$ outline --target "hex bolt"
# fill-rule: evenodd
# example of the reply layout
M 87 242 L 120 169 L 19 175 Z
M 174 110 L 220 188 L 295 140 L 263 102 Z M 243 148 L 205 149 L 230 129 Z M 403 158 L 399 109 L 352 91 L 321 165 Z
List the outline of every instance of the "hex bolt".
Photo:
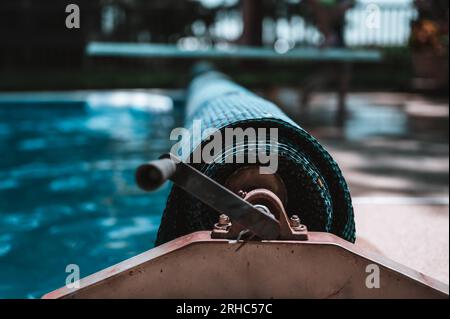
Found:
M 219 224 L 221 226 L 225 226 L 229 224 L 230 222 L 230 221 L 229 217 L 225 214 L 221 214 L 219 217 L 218 225 Z
M 247 194 L 248 193 L 242 190 L 239 190 L 237 194 L 238 194 L 238 196 L 242 197 L 240 198 L 245 198 Z
M 298 215 L 292 215 L 290 218 L 291 226 L 294 227 L 300 227 L 301 224 Z
M 225 214 L 221 214 L 219 217 L 219 218 L 218 222 L 214 225 L 214 229 L 217 230 L 224 230 L 224 231 L 228 229 L 231 225 L 231 223 L 229 217 Z

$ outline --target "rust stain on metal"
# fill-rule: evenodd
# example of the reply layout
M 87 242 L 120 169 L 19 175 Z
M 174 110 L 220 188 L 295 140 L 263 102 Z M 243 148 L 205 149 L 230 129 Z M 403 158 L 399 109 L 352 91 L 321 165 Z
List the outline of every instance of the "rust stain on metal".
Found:
M 325 299 L 330 299 L 339 295 L 342 291 L 350 282 L 351 278 L 349 278 L 342 286 L 334 291 L 329 295 L 324 298 Z

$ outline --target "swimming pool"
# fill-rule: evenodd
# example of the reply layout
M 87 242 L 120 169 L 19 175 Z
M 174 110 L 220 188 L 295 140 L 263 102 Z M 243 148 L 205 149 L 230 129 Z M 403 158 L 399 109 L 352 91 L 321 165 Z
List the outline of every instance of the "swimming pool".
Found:
M 97 92 L 0 94 L 0 298 L 38 298 L 47 292 L 64 285 L 67 276 L 66 269 L 67 264 L 78 264 L 82 277 L 152 248 L 169 188 L 169 184 L 151 195 L 141 192 L 134 184 L 134 170 L 142 161 L 153 159 L 170 148 L 169 134 L 172 128 L 179 125 L 182 119 L 181 94 L 140 91 Z

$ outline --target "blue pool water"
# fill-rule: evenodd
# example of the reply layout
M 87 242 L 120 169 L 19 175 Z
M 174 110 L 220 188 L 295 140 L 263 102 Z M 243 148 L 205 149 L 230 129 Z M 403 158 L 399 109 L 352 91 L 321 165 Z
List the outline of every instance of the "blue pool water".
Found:
M 156 157 L 170 148 L 169 134 L 172 128 L 179 125 L 182 117 L 181 108 L 177 106 L 180 101 L 146 92 L 129 91 L 123 92 L 48 94 L 0 95 L 0 298 L 38 298 L 47 292 L 64 285 L 67 274 L 65 270 L 68 264 L 78 264 L 82 277 L 142 252 L 152 247 L 164 207 L 169 185 L 150 195 L 138 190 L 134 182 L 134 169 L 143 161 Z

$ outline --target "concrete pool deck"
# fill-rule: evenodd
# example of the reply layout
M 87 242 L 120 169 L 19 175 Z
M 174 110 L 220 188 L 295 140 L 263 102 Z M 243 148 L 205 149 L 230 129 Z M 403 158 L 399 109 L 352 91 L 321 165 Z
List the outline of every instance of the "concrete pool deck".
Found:
M 293 117 L 325 146 L 339 164 L 350 187 L 354 204 L 357 230 L 357 243 L 367 246 L 394 260 L 449 284 L 449 186 L 448 101 L 436 100 L 414 94 L 392 93 L 354 93 L 349 95 L 348 102 L 349 115 L 345 126 L 340 129 L 333 124 L 335 109 L 335 95 L 326 93 L 316 94 L 313 99 L 308 113 L 301 115 L 297 107 L 298 99 L 293 91 L 280 91 L 278 103 Z

